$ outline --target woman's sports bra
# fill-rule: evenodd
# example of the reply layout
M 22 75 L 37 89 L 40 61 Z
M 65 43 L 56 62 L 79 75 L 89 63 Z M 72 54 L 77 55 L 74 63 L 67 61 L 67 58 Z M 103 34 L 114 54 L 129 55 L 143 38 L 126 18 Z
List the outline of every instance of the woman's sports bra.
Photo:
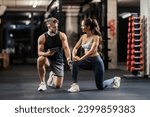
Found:
M 82 47 L 85 51 L 89 51 L 91 49 L 92 43 L 92 38 L 90 38 L 86 43 L 82 43 L 81 45 Z

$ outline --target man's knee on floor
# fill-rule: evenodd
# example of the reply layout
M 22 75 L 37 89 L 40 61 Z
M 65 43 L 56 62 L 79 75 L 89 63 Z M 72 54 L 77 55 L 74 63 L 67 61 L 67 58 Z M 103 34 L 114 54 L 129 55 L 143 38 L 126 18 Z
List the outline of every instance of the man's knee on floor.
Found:
M 58 78 L 55 84 L 55 88 L 57 89 L 60 89 L 62 86 L 62 81 L 59 79 Z
M 55 87 L 56 89 L 60 89 L 62 87 L 60 85 L 56 85 Z
M 55 83 L 55 88 L 59 89 L 60 88 L 62 87 L 63 81 L 63 77 L 57 77 L 57 79 Z

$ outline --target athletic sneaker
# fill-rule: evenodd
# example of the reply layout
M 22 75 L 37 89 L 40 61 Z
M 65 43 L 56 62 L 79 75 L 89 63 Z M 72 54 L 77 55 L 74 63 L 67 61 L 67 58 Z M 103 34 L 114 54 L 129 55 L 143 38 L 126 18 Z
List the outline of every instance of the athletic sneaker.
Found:
M 70 89 L 67 90 L 70 92 L 79 92 L 80 90 L 79 85 L 77 83 L 73 83 L 70 88 Z
M 113 88 L 119 88 L 120 87 L 121 79 L 122 78 L 116 76 L 114 77 Z
M 53 79 L 54 73 L 52 70 L 49 74 L 49 79 L 47 81 L 47 85 L 53 87 L 51 86 L 55 86 L 54 85 Z
M 43 91 L 47 90 L 46 84 L 43 82 L 42 81 L 39 85 L 38 91 Z

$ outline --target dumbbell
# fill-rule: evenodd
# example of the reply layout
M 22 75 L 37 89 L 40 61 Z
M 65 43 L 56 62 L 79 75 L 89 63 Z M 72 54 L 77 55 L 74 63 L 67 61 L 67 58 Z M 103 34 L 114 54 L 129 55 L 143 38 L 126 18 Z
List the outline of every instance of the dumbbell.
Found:
M 143 65 L 144 64 L 143 60 L 139 61 L 140 62 L 131 61 L 130 65 L 131 63 L 131 66 L 136 65 Z
M 132 16 L 131 19 L 132 20 L 140 20 L 140 17 L 136 17 Z
M 136 31 L 140 31 L 142 29 L 139 27 L 140 28 L 136 28 L 132 27 L 131 31 L 132 29 L 132 32 Z
M 132 73 L 134 70 L 143 71 L 144 69 L 144 67 L 142 66 L 138 68 L 134 67 L 131 67 L 130 70 Z
M 141 60 L 143 59 L 143 55 L 140 54 L 139 56 L 131 55 L 131 60 L 136 60 L 134 59 Z
M 137 48 L 142 48 L 142 43 L 141 43 L 137 45 L 133 44 L 131 44 L 131 47 L 132 49 Z
M 129 16 L 128 21 L 131 21 L 131 17 L 130 18 Z
M 136 39 L 134 37 L 130 38 L 129 36 L 128 40 L 128 44 L 132 42 L 132 43 L 136 42 L 140 42 L 141 43 L 142 42 L 142 38 Z
M 141 43 L 142 42 L 142 38 L 138 39 L 132 38 L 131 41 L 132 43 L 137 42 Z
M 141 32 L 139 33 L 135 34 L 137 33 L 132 33 L 132 37 L 137 37 L 142 36 L 142 33 Z
M 140 53 L 141 54 L 142 53 L 142 49 L 140 47 L 140 50 L 135 50 L 133 49 L 131 50 L 131 54 Z
M 131 55 L 127 55 L 127 62 L 128 60 L 131 61 Z
M 142 24 L 138 22 L 132 22 L 131 25 L 134 26 L 140 26 Z
M 128 33 L 128 38 L 129 38 L 133 35 L 131 33 Z

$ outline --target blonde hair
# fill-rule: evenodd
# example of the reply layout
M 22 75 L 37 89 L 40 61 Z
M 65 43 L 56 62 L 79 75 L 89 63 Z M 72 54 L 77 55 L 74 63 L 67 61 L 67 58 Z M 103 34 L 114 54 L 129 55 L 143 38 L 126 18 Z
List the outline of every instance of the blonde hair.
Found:
M 51 17 L 49 18 L 44 20 L 44 22 L 49 23 L 59 23 L 58 19 L 54 18 L 55 17 Z

